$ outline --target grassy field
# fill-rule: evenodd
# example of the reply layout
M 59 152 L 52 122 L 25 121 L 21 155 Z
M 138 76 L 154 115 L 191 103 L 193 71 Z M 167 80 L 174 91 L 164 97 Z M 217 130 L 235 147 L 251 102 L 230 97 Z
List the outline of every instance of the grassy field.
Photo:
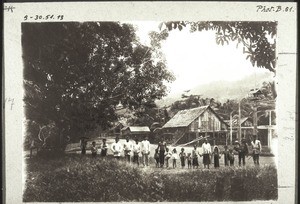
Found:
M 103 159 L 101 157 L 93 158 L 89 155 L 67 154 L 61 158 L 52 159 L 52 160 L 35 157 L 31 159 L 26 159 L 27 169 L 27 175 L 23 198 L 24 202 L 86 202 L 131 201 L 206 201 L 224 200 L 226 201 L 245 200 L 277 200 L 277 171 L 274 165 L 264 165 L 260 167 L 250 167 L 243 168 L 235 167 L 231 167 L 216 169 L 175 169 L 166 169 L 154 168 L 153 160 L 151 160 L 151 167 L 145 168 L 133 166 L 122 161 L 117 161 L 111 158 Z

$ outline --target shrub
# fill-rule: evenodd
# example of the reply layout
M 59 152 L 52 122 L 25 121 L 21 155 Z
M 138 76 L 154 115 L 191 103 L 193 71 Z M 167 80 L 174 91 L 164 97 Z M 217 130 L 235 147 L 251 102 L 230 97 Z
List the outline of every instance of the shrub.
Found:
M 26 185 L 23 197 L 24 202 L 98 202 L 121 201 L 148 201 L 152 202 L 157 201 L 208 201 L 223 200 L 227 201 L 236 200 L 256 200 L 277 199 L 277 172 L 275 166 L 271 166 L 240 168 L 238 167 L 234 168 L 208 169 L 203 169 L 182 171 L 177 173 L 172 170 L 166 170 L 158 171 L 150 168 L 146 171 L 142 168 L 138 168 L 119 161 L 111 159 L 93 158 L 87 155 L 66 155 L 60 158 L 52 159 L 35 158 L 27 160 L 27 172 Z

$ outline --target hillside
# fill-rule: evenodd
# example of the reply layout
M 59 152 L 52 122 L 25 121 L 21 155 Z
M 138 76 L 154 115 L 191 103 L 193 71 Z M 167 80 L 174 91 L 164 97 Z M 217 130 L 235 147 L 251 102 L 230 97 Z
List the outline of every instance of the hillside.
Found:
M 213 98 L 221 102 L 225 102 L 228 99 L 237 99 L 245 97 L 251 89 L 260 87 L 264 81 L 268 82 L 274 80 L 273 74 L 269 73 L 259 74 L 249 76 L 237 81 L 218 81 L 207 84 L 202 85 L 192 88 L 189 92 L 189 94 L 200 95 L 205 98 Z M 168 106 L 176 101 L 181 99 L 181 93 L 178 94 L 170 95 L 160 100 L 156 101 L 156 102 L 159 107 Z

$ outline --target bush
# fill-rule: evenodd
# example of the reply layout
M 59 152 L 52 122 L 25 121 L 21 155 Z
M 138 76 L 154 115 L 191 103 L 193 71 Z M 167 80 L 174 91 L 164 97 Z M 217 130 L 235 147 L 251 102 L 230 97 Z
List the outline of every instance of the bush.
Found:
M 23 197 L 24 202 L 98 202 L 121 201 L 151 201 L 208 201 L 223 200 L 227 201 L 234 200 L 262 200 L 277 199 L 277 172 L 275 166 L 266 166 L 259 168 L 255 167 L 247 168 L 224 168 L 216 170 L 214 169 L 209 170 L 203 169 L 193 170 L 177 173 L 166 170 L 160 172 L 150 169 L 148 171 L 128 165 L 122 162 L 110 159 L 94 158 L 88 155 L 83 156 L 79 155 L 66 155 L 61 158 L 51 159 L 35 158 L 27 160 L 27 172 L 26 185 Z

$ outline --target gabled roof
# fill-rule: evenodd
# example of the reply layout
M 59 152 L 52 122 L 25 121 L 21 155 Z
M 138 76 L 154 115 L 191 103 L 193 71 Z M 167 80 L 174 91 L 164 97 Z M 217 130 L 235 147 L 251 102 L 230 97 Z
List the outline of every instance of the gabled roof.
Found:
M 209 106 L 202 106 L 197 108 L 182 110 L 180 111 L 171 118 L 163 127 L 163 128 L 180 127 L 186 127 L 198 117 L 204 113 L 205 111 Z
M 123 130 L 129 129 L 131 132 L 150 132 L 150 131 L 149 127 L 145 126 L 129 126 L 122 129 Z
M 238 117 L 234 117 L 232 120 L 233 127 L 237 127 L 239 125 L 238 122 Z M 248 120 L 250 118 L 247 117 L 243 117 L 245 118 L 241 118 L 241 124 L 242 124 Z M 226 122 L 226 125 L 227 123 L 230 127 L 230 120 L 224 120 L 224 122 Z

